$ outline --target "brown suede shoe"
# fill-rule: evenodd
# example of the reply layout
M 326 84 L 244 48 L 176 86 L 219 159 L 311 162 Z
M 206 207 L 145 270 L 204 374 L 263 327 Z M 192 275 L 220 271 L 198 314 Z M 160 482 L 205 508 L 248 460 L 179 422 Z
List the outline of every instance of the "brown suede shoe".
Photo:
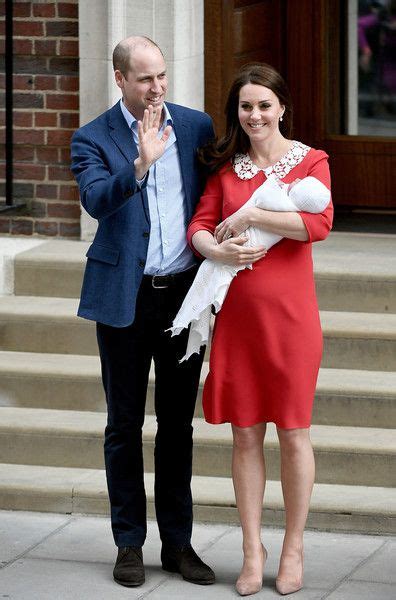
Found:
M 215 575 L 211 568 L 200 559 L 191 546 L 181 548 L 163 547 L 161 551 L 161 556 L 162 566 L 164 570 L 181 574 L 183 579 L 192 583 L 202 585 L 207 585 L 215 583 Z
M 144 570 L 142 550 L 141 548 L 126 547 L 120 547 L 118 550 L 118 554 L 113 573 L 114 580 L 119 584 L 128 587 L 136 587 L 142 585 L 145 581 L 145 574 Z

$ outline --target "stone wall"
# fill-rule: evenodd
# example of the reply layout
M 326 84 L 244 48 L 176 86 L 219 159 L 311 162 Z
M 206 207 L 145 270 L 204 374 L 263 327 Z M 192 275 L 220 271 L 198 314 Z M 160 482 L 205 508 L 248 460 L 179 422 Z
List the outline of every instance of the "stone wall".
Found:
M 14 197 L 16 201 L 25 201 L 28 207 L 13 213 L 0 213 L 0 233 L 5 234 L 80 237 L 80 208 L 77 188 L 70 171 L 70 139 L 73 132 L 79 125 L 78 0 L 25 2 L 14 0 L 14 161 Z M 4 100 L 0 111 L 2 136 L 0 140 L 0 197 L 5 198 L 5 165 Z M 2 64 L 0 79 L 1 96 L 4 97 L 5 78 L 4 71 L 4 38 L 5 2 L 0 1 L 1 26 L 0 35 L 0 49 Z

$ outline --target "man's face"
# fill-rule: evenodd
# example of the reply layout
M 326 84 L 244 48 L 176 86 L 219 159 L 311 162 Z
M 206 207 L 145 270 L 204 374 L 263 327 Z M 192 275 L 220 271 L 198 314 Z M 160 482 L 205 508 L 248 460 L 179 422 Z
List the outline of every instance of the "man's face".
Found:
M 130 61 L 131 67 L 125 77 L 119 70 L 115 70 L 115 77 L 117 86 L 122 90 L 124 102 L 127 109 L 140 121 L 143 117 L 144 109 L 151 105 L 157 110 L 162 110 L 163 104 L 167 90 L 168 84 L 166 73 L 166 65 L 163 57 L 160 51 L 155 47 L 150 47 L 140 46 L 135 49 Z

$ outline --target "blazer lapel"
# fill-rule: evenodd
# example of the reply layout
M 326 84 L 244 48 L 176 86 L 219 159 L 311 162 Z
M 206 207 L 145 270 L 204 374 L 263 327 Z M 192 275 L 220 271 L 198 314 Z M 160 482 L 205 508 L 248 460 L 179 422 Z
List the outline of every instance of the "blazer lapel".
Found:
M 117 103 L 110 111 L 108 120 L 109 124 L 109 133 L 111 137 L 128 162 L 131 163 L 138 157 L 138 150 L 133 138 L 133 135 L 124 117 L 120 108 L 119 103 Z M 145 188 L 141 192 L 141 196 L 144 214 L 148 224 L 150 224 L 150 219 L 147 192 Z
M 113 140 L 128 162 L 132 162 L 138 157 L 138 151 L 135 142 L 134 142 L 132 133 L 123 115 L 118 102 L 110 111 L 109 116 L 109 133 Z
M 191 134 L 189 130 L 189 122 L 179 115 L 177 110 L 173 107 L 168 107 L 171 114 L 176 137 L 180 160 L 180 163 L 186 201 L 187 209 L 187 220 L 190 221 L 193 209 L 191 202 L 191 185 L 193 166 L 194 156 L 192 144 Z

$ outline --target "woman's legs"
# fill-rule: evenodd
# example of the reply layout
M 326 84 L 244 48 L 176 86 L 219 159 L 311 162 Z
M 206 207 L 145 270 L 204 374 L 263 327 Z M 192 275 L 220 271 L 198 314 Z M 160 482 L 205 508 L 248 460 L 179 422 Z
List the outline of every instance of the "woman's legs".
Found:
M 261 587 L 265 557 L 261 541 L 261 519 L 265 482 L 265 467 L 263 445 L 266 428 L 266 423 L 261 423 L 254 426 L 243 428 L 232 425 L 233 437 L 234 442 L 233 447 L 232 470 L 233 481 L 236 499 L 243 535 L 243 546 L 244 560 L 242 570 L 237 583 L 237 588 L 240 593 L 246 593 L 252 590 L 258 591 Z
M 302 569 L 303 537 L 315 475 L 315 468 L 314 457 L 308 429 L 283 429 L 277 428 L 281 454 L 281 478 L 286 517 L 286 527 L 278 575 L 278 581 L 288 582 L 289 587 L 298 589 L 302 584 Z M 286 590 L 287 586 L 282 588 Z

